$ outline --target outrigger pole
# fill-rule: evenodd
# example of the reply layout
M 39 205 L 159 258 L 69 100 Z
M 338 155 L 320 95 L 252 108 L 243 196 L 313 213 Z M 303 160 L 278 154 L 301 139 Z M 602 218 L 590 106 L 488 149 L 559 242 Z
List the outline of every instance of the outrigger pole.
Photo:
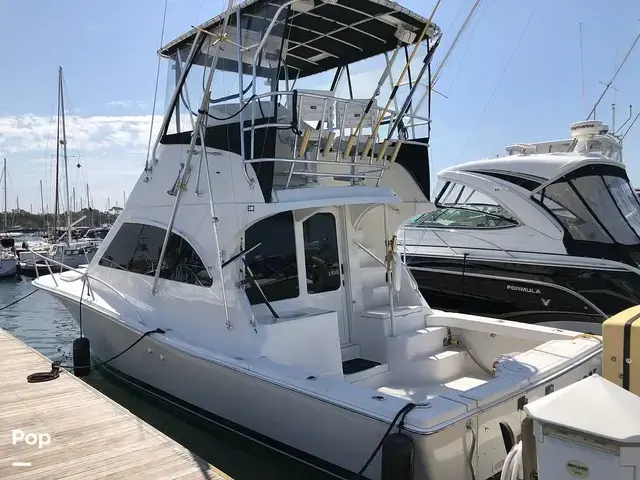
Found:
M 429 28 L 433 26 L 432 20 L 442 0 L 438 0 L 428 20 L 415 43 L 415 46 L 402 71 L 380 116 L 371 136 L 367 142 L 363 151 L 363 156 L 365 156 L 370 148 L 381 124 L 382 119 L 387 112 L 408 70 L 410 65 L 418 51 L 420 44 L 424 38 Z M 368 114 L 372 107 L 374 99 L 378 92 L 378 88 L 372 97 L 371 97 L 357 126 L 350 136 L 345 149 L 345 154 L 348 155 L 352 148 Z

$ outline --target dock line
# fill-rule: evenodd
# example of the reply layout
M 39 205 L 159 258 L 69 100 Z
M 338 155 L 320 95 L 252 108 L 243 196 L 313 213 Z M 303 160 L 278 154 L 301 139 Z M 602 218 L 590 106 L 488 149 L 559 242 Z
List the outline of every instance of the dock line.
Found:
M 16 304 L 30 296 L 40 290 L 38 289 L 34 289 L 33 291 L 9 304 L 1 308 L 0 307 L 0 311 L 2 311 Z
M 144 332 L 137 340 L 124 350 L 107 360 L 94 365 L 79 366 L 69 365 L 62 365 L 57 361 L 52 362 L 51 372 L 37 372 L 27 376 L 27 381 L 30 383 L 35 383 L 53 380 L 59 377 L 59 372 L 60 368 L 87 369 L 103 366 L 119 357 L 131 349 L 147 336 L 154 333 L 164 334 L 165 330 L 158 328 Z

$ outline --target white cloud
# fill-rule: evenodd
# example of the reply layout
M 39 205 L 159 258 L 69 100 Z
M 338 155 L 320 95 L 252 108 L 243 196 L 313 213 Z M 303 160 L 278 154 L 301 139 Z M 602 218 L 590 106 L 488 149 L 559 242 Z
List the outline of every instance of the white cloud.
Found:
M 110 101 L 105 104 L 105 108 L 112 108 L 116 107 L 123 108 L 129 108 L 133 107 L 146 108 L 146 104 L 142 102 L 138 101 L 130 100 L 121 100 L 117 101 Z
M 162 121 L 162 115 L 103 115 L 89 116 L 69 115 L 66 119 L 69 161 L 69 190 L 76 189 L 77 206 L 86 194 L 86 184 L 90 186 L 92 200 L 96 208 L 105 209 L 108 202 L 113 206 L 118 201 L 121 205 L 123 189 L 129 195 L 142 171 L 146 157 L 152 117 L 153 121 L 152 143 L 156 140 Z M 54 202 L 56 134 L 56 117 L 46 117 L 33 114 L 25 114 L 18 116 L 0 116 L 0 159 L 7 157 L 9 210 L 14 208 L 19 195 L 21 206 L 39 211 L 41 203 L 39 181 L 43 183 L 44 202 L 52 212 Z M 61 176 L 61 192 L 63 196 L 65 182 Z M 182 125 L 188 125 L 186 115 L 182 120 Z M 60 176 L 64 171 L 61 163 Z M 81 166 L 76 168 L 78 162 Z
M 84 152 L 95 152 L 115 148 L 124 148 L 128 150 L 135 150 L 146 149 L 152 117 L 151 115 L 130 115 L 126 116 L 96 116 L 74 117 L 67 122 L 67 144 L 69 149 L 74 148 Z M 55 149 L 56 119 L 30 114 L 20 116 L 10 117 L 0 117 L 0 151 L 11 154 L 22 152 L 36 152 L 41 153 L 46 150 Z M 154 121 L 154 136 L 162 121 L 161 116 L 156 115 Z

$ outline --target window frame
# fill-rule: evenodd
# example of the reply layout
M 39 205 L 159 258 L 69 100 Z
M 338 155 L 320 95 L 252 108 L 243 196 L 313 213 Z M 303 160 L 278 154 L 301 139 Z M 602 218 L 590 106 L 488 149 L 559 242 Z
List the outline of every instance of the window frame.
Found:
M 301 275 L 299 246 L 297 222 L 293 210 L 284 210 L 261 218 L 244 229 L 242 236 L 242 249 L 245 250 L 251 249 L 255 244 L 247 244 L 247 232 L 251 229 L 265 222 L 272 220 L 277 217 L 286 215 L 291 217 L 291 236 L 293 240 L 293 249 L 286 254 L 294 253 L 295 257 L 295 261 L 290 265 L 295 265 L 296 271 L 296 295 L 283 298 L 274 299 L 266 292 L 264 292 L 267 299 L 270 303 L 294 300 L 299 299 L 306 290 L 306 282 L 301 283 L 300 275 Z M 256 287 L 246 280 L 248 273 L 245 268 L 242 268 L 242 275 L 245 280 L 243 289 L 251 307 L 258 307 L 266 303 L 257 289 L 255 296 L 259 301 L 253 302 L 254 294 L 247 292 L 248 287 L 254 289 Z M 262 249 L 262 245 L 248 254 L 245 259 L 251 269 L 249 261 L 253 253 Z M 252 267 L 252 271 L 255 275 L 255 271 Z M 264 291 L 264 286 L 260 287 Z
M 309 216 L 298 222 L 300 231 L 299 242 L 301 247 L 302 259 L 302 263 L 305 267 L 304 272 L 304 280 L 300 279 L 300 291 L 304 284 L 304 290 L 306 294 L 312 296 L 337 292 L 343 287 L 343 274 L 342 269 L 343 261 L 341 251 L 341 241 L 340 232 L 338 226 L 338 218 L 334 212 L 330 210 L 326 210 L 322 209 L 313 213 Z M 307 280 L 308 268 L 304 224 L 311 219 L 319 215 L 331 215 L 333 222 L 335 237 L 335 244 L 337 255 L 338 282 L 336 288 L 314 292 L 309 291 Z M 298 254 L 300 249 L 296 248 Z
M 418 228 L 424 228 L 483 231 L 488 230 L 500 230 L 522 226 L 523 224 L 516 214 L 492 195 L 459 181 L 447 180 L 439 192 L 434 202 L 436 206 L 436 210 L 426 213 L 419 217 L 409 225 Z M 507 216 L 515 222 L 513 224 L 492 226 L 470 226 L 422 225 L 420 222 L 430 215 L 435 215 L 443 210 L 450 210 L 464 211 L 462 210 L 474 211 L 488 218 L 498 219 L 502 216 Z M 464 203 L 456 204 L 461 199 L 466 199 L 465 202 L 469 200 L 476 193 L 484 196 L 493 201 L 496 205 L 504 210 L 509 215 L 492 214 L 475 209 L 472 207 L 466 207 Z M 454 203 L 442 203 L 443 198 L 447 199 L 459 186 L 460 190 L 457 194 Z
M 546 211 L 554 220 L 560 224 L 570 238 L 575 241 L 581 241 L 611 245 L 635 246 L 640 244 L 640 235 L 624 215 L 618 202 L 612 194 L 611 187 L 605 178 L 619 178 L 628 186 L 629 190 L 633 195 L 634 190 L 627 175 L 626 170 L 616 165 L 600 164 L 587 164 L 578 167 L 553 180 L 538 191 L 531 194 L 532 200 Z M 578 200 L 591 217 L 592 225 L 596 226 L 610 241 L 605 241 L 589 239 L 588 240 L 577 238 L 559 216 L 557 215 L 537 198 L 536 195 L 541 195 L 545 198 L 546 189 L 560 183 L 564 183 L 569 186 Z M 628 243 L 621 241 L 616 233 L 606 226 L 599 212 L 595 211 L 592 204 L 584 198 L 581 185 L 576 184 L 577 180 L 590 177 L 599 178 L 604 188 L 608 193 L 614 206 L 632 233 L 638 238 L 638 242 Z M 583 220 L 579 215 L 572 211 L 567 209 L 572 215 Z M 640 208 L 640 199 L 631 195 L 638 205 Z
M 116 239 L 126 225 L 133 225 L 143 227 L 152 227 L 163 231 L 163 235 L 166 236 L 167 226 L 151 221 L 128 220 L 121 223 L 113 237 L 100 256 L 98 262 L 98 266 L 127 272 L 128 274 L 140 275 L 144 277 L 154 277 L 157 266 L 153 271 L 153 275 L 130 270 L 105 257 L 109 250 L 114 244 Z M 188 282 L 177 280 L 163 276 L 161 271 L 159 279 L 166 281 L 209 289 L 214 286 L 214 280 L 212 274 L 211 268 L 204 260 L 199 250 L 180 232 L 174 228 L 171 232 L 171 236 L 175 235 L 181 239 L 196 254 L 204 269 L 207 275 L 206 279 L 200 279 L 194 272 L 194 277 L 198 280 L 195 282 Z M 135 255 L 138 247 L 139 237 L 131 254 Z M 177 264 L 172 269 L 173 273 Z M 207 280 L 202 283 L 201 280 Z

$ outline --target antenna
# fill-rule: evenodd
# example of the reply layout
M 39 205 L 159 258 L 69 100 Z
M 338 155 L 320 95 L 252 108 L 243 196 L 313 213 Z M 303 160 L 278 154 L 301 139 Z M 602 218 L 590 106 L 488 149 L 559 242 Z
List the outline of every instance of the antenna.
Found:
M 640 113 L 638 113 L 634 118 L 633 120 L 625 132 L 621 137 L 621 139 L 622 141 L 629 132 L 634 125 L 640 115 Z
M 629 117 L 625 121 L 618 129 L 619 132 L 631 119 L 633 115 L 632 106 L 630 103 L 629 108 Z M 612 128 L 612 133 L 615 134 L 617 133 L 613 131 L 613 129 Z
M 612 132 L 615 131 L 615 104 L 614 102 L 611 106 L 612 110 L 612 123 L 611 130 Z
M 592 110 L 587 117 L 587 121 L 593 113 L 595 121 L 595 112 L 598 105 L 605 95 L 615 79 L 628 58 L 630 54 L 640 38 L 640 32 L 636 37 L 633 43 L 627 52 L 625 56 L 611 79 L 606 85 L 606 87 L 597 101 L 596 101 Z

